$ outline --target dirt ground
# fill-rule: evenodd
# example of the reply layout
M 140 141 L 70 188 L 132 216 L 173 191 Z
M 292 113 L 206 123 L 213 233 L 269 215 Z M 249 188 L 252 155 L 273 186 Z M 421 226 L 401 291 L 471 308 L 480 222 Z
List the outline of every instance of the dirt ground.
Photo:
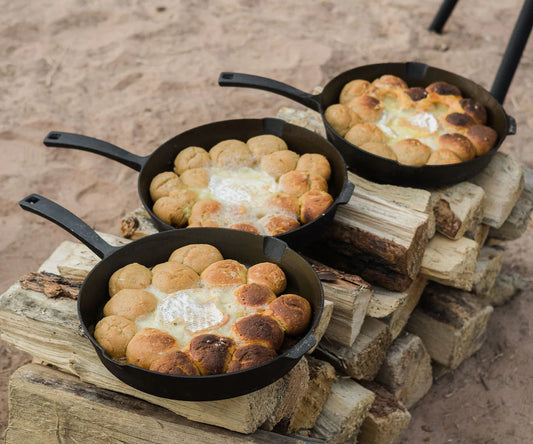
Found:
M 522 2 L 518 0 L 473 0 L 460 2 L 442 37 L 425 31 L 441 1 L 391 0 L 368 1 L 242 0 L 187 2 L 123 0 L 108 2 L 102 0 L 0 1 L 0 185 L 0 292 L 4 291 L 21 275 L 36 269 L 61 241 L 72 238 L 59 228 L 19 209 L 16 202 L 35 191 L 64 205 L 99 230 L 118 234 L 120 217 L 139 205 L 134 170 L 85 152 L 47 148 L 40 143 L 50 129 L 77 132 L 109 141 L 138 154 L 147 155 L 168 138 L 199 124 L 231 118 L 273 116 L 281 106 L 299 106 L 285 98 L 264 92 L 217 87 L 220 71 L 238 71 L 273 77 L 307 91 L 322 85 L 338 73 L 363 64 L 388 61 L 420 61 L 459 73 L 489 88 Z M 532 337 L 533 291 L 531 287 L 506 306 L 496 309 L 490 321 L 488 340 L 480 351 L 453 373 L 439 380 L 419 405 L 412 410 L 413 419 L 405 435 L 404 443 L 529 443 L 533 434 L 533 342 Z M 517 119 L 519 134 L 506 140 L 503 149 L 533 168 L 533 44 L 528 45 L 506 101 L 506 111 Z M 29 357 L 0 342 L 0 437 L 7 423 L 7 383 L 11 373 Z M 533 276 L 533 228 L 522 239 L 509 244 L 506 267 Z

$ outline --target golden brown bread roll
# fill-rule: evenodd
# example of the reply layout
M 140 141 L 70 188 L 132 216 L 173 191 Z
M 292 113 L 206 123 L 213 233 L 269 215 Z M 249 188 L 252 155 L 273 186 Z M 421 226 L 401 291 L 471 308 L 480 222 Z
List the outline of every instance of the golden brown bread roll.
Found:
M 285 274 L 279 266 L 273 263 L 266 262 L 256 264 L 249 268 L 248 273 L 248 283 L 262 285 L 270 289 L 274 294 L 279 295 L 285 290 L 287 283 Z
M 306 192 L 311 190 L 328 191 L 328 186 L 327 182 L 323 177 L 316 174 L 307 172 L 307 171 L 296 170 L 294 171 L 290 171 L 279 178 L 279 188 L 285 193 L 298 197 Z
M 206 219 L 206 220 L 199 222 L 201 221 L 196 221 L 194 222 L 189 224 L 187 228 L 198 227 L 221 227 L 219 226 L 221 225 L 216 222 L 215 221 Z
M 444 134 L 438 137 L 438 141 L 439 147 L 443 149 L 447 149 L 451 151 L 459 157 L 463 161 L 467 161 L 473 159 L 476 155 L 476 151 L 474 147 L 468 138 L 462 135 L 457 133 L 451 134 Z
M 198 368 L 192 359 L 188 354 L 176 349 L 173 349 L 152 362 L 149 368 L 152 371 L 163 373 L 176 375 L 199 376 L 200 372 Z
M 221 168 L 230 169 L 237 169 L 243 167 L 252 167 L 255 162 L 254 158 L 246 143 L 233 139 L 220 142 L 211 149 L 209 153 L 212 160 L 215 165 Z
M 259 230 L 254 224 L 245 222 L 240 222 L 242 223 L 237 223 L 229 226 L 230 229 L 235 229 L 237 230 L 249 232 L 255 234 L 260 234 Z
M 357 79 L 352 81 L 351 81 L 346 84 L 341 91 L 339 98 L 339 102 L 342 104 L 346 104 L 356 97 L 360 96 L 366 92 L 369 88 L 371 84 L 367 80 Z
M 176 174 L 181 175 L 187 170 L 197 168 L 202 168 L 210 166 L 211 160 L 209 155 L 207 151 L 203 148 L 194 146 L 190 146 L 181 151 L 176 157 L 174 163 L 174 170 Z
M 209 171 L 205 168 L 192 168 L 194 169 L 189 169 L 183 172 L 180 178 L 183 184 L 189 187 L 194 188 L 204 188 L 208 187 L 209 183 Z
M 199 368 L 202 375 L 220 374 L 225 372 L 231 360 L 236 347 L 234 340 L 230 338 L 213 334 L 204 334 L 194 337 L 188 344 L 185 349 L 189 354 Z
M 440 95 L 444 95 L 461 96 L 461 91 L 455 86 L 443 81 L 438 81 L 440 82 L 435 82 L 429 85 L 425 88 L 428 93 L 434 93 Z
M 200 277 L 193 269 L 185 265 L 175 262 L 165 262 L 155 266 L 152 271 L 152 285 L 158 289 L 166 293 L 172 293 L 181 290 L 196 287 Z
M 106 304 L 103 309 L 104 316 L 118 315 L 133 321 L 135 321 L 138 317 L 154 311 L 157 306 L 157 298 L 151 293 L 147 291 L 138 289 L 123 289 L 114 295 Z
M 190 244 L 177 249 L 170 255 L 169 262 L 176 262 L 189 267 L 199 274 L 200 274 L 210 265 L 216 262 L 223 260 L 223 257 L 217 248 L 208 244 Z
M 276 319 L 286 333 L 290 335 L 297 335 L 303 333 L 309 325 L 311 317 L 311 304 L 304 298 L 295 294 L 285 294 L 280 296 L 270 303 L 269 307 L 273 317 Z
M 190 189 L 183 188 L 181 189 L 171 191 L 168 197 L 175 199 L 175 204 L 182 208 L 183 211 L 187 218 L 191 216 L 192 206 L 196 203 L 198 196 L 197 192 Z
M 396 88 L 407 89 L 408 87 L 407 83 L 402 79 L 396 76 L 392 75 L 383 75 L 372 82 L 372 86 L 380 88 Z
M 255 308 L 263 307 L 276 299 L 276 296 L 272 290 L 266 286 L 255 283 L 250 283 L 248 284 L 244 284 L 238 287 L 234 292 L 235 297 L 239 303 L 244 306 Z
M 273 236 L 279 235 L 293 230 L 301 226 L 297 219 L 288 216 L 282 215 L 266 215 L 257 222 L 263 226 L 267 234 Z
M 466 135 L 473 145 L 475 149 L 478 156 L 482 155 L 486 153 L 496 144 L 498 137 L 498 133 L 493 129 L 487 126 L 483 125 L 474 125 L 466 134 Z
M 288 149 L 287 145 L 284 140 L 276 136 L 268 134 L 264 134 L 266 135 L 261 135 L 250 138 L 246 143 L 249 149 L 252 153 L 256 161 L 259 162 L 263 156 L 279 151 L 286 150 Z
M 461 159 L 453 152 L 447 149 L 441 149 L 435 150 L 431 155 L 426 164 L 427 165 L 445 165 L 449 164 L 460 163 Z
M 333 197 L 327 192 L 316 190 L 312 190 L 305 193 L 299 198 L 300 212 L 300 221 L 305 224 L 317 218 L 329 208 L 333 203 Z
M 109 356 L 115 359 L 119 359 L 126 356 L 126 350 L 129 343 L 135 335 L 137 331 L 137 325 L 132 321 L 119 315 L 112 315 L 103 318 L 96 325 L 94 333 L 94 337 L 98 343 L 102 346 Z
M 276 352 L 272 349 L 261 345 L 254 344 L 250 345 L 245 345 L 237 348 L 227 370 L 227 373 L 235 372 L 252 368 L 267 362 L 277 357 Z
M 114 272 L 110 278 L 109 283 L 109 292 L 110 296 L 114 296 L 118 292 L 123 289 L 143 289 L 148 287 L 152 281 L 152 272 L 146 267 L 137 263 L 131 263 Z
M 474 121 L 478 124 L 482 124 L 482 125 L 486 124 L 487 118 L 487 113 L 485 107 L 481 104 L 475 100 L 470 98 L 461 99 L 459 103 L 462 108 L 463 112 L 473 118 Z
M 406 165 L 415 166 L 422 166 L 427 162 L 432 152 L 431 148 L 416 139 L 404 139 L 394 144 L 391 148 L 394 152 L 399 162 Z
M 259 314 L 253 314 L 240 319 L 235 322 L 232 327 L 232 330 L 239 341 L 246 343 L 262 345 L 277 350 L 281 347 L 284 337 L 283 331 L 277 321 L 272 318 L 272 317 Z
M 361 96 L 360 96 L 353 99 L 346 105 L 358 115 L 362 122 L 369 123 L 373 123 L 379 120 L 383 112 L 384 108 L 383 103 L 375 97 L 366 94 Z
M 296 167 L 299 157 L 298 153 L 289 150 L 279 151 L 267 155 L 262 158 L 260 164 L 260 169 L 277 179 L 282 175 L 297 168 Z
M 201 278 L 204 284 L 208 286 L 223 286 L 244 284 L 247 280 L 247 270 L 244 265 L 234 260 L 227 259 L 225 260 L 219 261 L 208 266 L 201 274 Z
M 198 222 L 203 224 L 206 221 L 215 221 L 220 214 L 222 207 L 221 203 L 215 200 L 209 199 L 203 199 L 196 202 L 193 206 L 191 210 L 191 214 L 189 218 L 189 224 L 192 224 Z
M 265 211 L 269 214 L 283 214 L 292 217 L 298 217 L 299 209 L 298 200 L 296 196 L 286 193 L 277 193 L 269 198 L 265 204 Z
M 428 93 L 426 90 L 420 87 L 411 87 L 413 88 L 409 88 L 404 92 L 414 101 L 418 101 L 423 99 L 427 97 Z
M 359 147 L 364 144 L 369 142 L 380 143 L 386 143 L 387 141 L 386 135 L 376 126 L 377 125 L 364 123 L 355 125 L 346 133 L 345 138 L 347 141 Z
M 375 155 L 383 157 L 394 160 L 397 160 L 396 154 L 392 150 L 386 143 L 374 142 L 368 142 L 358 146 L 362 149 Z
M 469 115 L 462 113 L 454 113 L 449 114 L 444 117 L 442 121 L 444 128 L 450 132 L 454 132 L 464 134 L 471 128 L 475 125 L 475 121 Z
M 177 228 L 184 227 L 187 223 L 187 215 L 186 210 L 183 206 L 182 200 L 169 196 L 165 196 L 158 199 L 153 206 L 153 213 L 164 222 Z
M 326 157 L 321 154 L 310 153 L 306 153 L 300 157 L 297 163 L 296 170 L 305 171 L 321 176 L 327 181 L 331 178 L 331 167 Z
M 152 201 L 155 202 L 162 197 L 168 196 L 171 191 L 184 187 L 182 183 L 178 176 L 172 172 L 168 171 L 159 174 L 154 177 L 151 182 L 149 190 Z
M 133 336 L 126 349 L 126 357 L 128 363 L 147 369 L 149 369 L 152 362 L 161 357 L 167 352 L 179 345 L 176 338 L 166 332 L 153 328 L 144 328 Z
M 343 137 L 349 129 L 354 125 L 362 122 L 359 116 L 352 110 L 348 106 L 341 104 L 335 104 L 328 107 L 325 112 L 325 117 L 327 121 L 337 133 L 338 133 Z

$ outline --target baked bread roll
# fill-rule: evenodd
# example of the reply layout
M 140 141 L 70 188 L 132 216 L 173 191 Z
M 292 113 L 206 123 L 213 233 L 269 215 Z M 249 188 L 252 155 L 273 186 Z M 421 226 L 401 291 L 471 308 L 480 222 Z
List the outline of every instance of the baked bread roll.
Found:
M 237 261 L 229 259 L 219 261 L 208 266 L 201 274 L 201 278 L 204 284 L 208 286 L 218 286 L 239 285 L 247 282 L 247 270 L 245 266 Z
M 383 112 L 384 108 L 383 103 L 375 97 L 366 94 L 361 96 L 360 96 L 353 99 L 346 105 L 358 115 L 362 122 L 369 123 L 373 123 L 379 120 Z
M 269 262 L 257 263 L 248 269 L 248 278 L 247 282 L 250 284 L 256 284 L 264 286 L 270 289 L 274 294 L 279 295 L 285 290 L 287 283 L 286 276 L 282 269 L 277 265 Z
M 293 230 L 301 226 L 297 219 L 288 216 L 282 215 L 266 215 L 257 222 L 262 225 L 267 234 L 273 236 L 279 235 Z
M 109 295 L 113 296 L 121 290 L 124 289 L 143 289 L 149 287 L 152 281 L 152 272 L 146 267 L 137 263 L 131 263 L 114 272 L 110 278 L 109 283 Z
M 235 372 L 255 367 L 267 362 L 277 357 L 276 353 L 273 349 L 260 345 L 254 344 L 252 345 L 245 345 L 237 348 L 229 365 L 227 371 L 227 373 Z
M 372 82 L 372 86 L 385 89 L 390 88 L 396 88 L 407 89 L 408 87 L 407 83 L 402 79 L 396 76 L 392 75 L 388 75 L 386 74 L 376 79 Z
M 483 125 L 474 125 L 466 134 L 466 135 L 473 145 L 475 149 L 478 156 L 482 155 L 486 153 L 496 144 L 498 137 L 497 132 L 493 129 L 487 126 Z
M 260 169 L 277 179 L 284 174 L 295 169 L 299 158 L 298 154 L 289 150 L 282 151 L 278 151 L 267 155 L 262 158 L 260 164 Z
M 326 157 L 320 154 L 311 153 L 307 153 L 302 155 L 299 159 L 297 163 L 296 170 L 305 171 L 321 176 L 327 181 L 331 178 L 331 167 Z
M 244 222 L 240 222 L 242 223 L 237 223 L 229 226 L 230 229 L 235 229 L 237 230 L 249 232 L 255 234 L 260 234 L 260 232 L 258 228 L 252 223 Z
M 359 116 L 352 110 L 348 106 L 341 104 L 335 104 L 328 107 L 325 112 L 325 117 L 327 121 L 337 133 L 338 133 L 343 137 L 349 129 L 354 125 L 362 122 Z
M 374 142 L 368 142 L 358 146 L 360 148 L 375 155 L 383 157 L 394 160 L 397 160 L 396 154 L 392 150 L 386 143 Z
M 208 244 L 190 244 L 175 250 L 169 257 L 169 262 L 175 262 L 189 267 L 199 274 L 200 274 L 210 265 L 216 262 L 223 260 L 223 257 L 217 248 Z
M 454 133 L 464 134 L 475 125 L 475 121 L 469 115 L 461 113 L 451 113 L 446 115 L 442 121 L 444 128 L 448 131 Z
M 306 192 L 311 190 L 328 191 L 328 185 L 326 180 L 321 176 L 306 171 L 297 170 L 291 171 L 281 176 L 278 183 L 281 190 L 285 193 L 298 197 Z
M 168 196 L 171 191 L 184 187 L 182 183 L 178 176 L 174 172 L 169 171 L 158 174 L 154 177 L 151 182 L 149 190 L 152 201 L 155 202 L 162 197 Z
M 181 151 L 176 157 L 174 163 L 174 170 L 176 174 L 181 175 L 187 170 L 197 168 L 202 168 L 210 166 L 211 162 L 210 156 L 206 150 L 200 147 L 190 146 Z
M 443 81 L 439 81 L 430 84 L 425 88 L 428 93 L 432 93 L 443 96 L 448 95 L 460 97 L 462 92 L 455 86 Z
M 246 143 L 233 139 L 229 139 L 216 144 L 209 152 L 211 158 L 214 164 L 220 168 L 229 169 L 237 169 L 243 167 L 252 167 L 255 162 L 254 158 Z
M 189 224 L 192 224 L 196 222 L 202 223 L 201 227 L 202 226 L 207 226 L 203 224 L 206 221 L 215 221 L 220 215 L 222 207 L 221 203 L 215 200 L 207 199 L 203 199 L 196 202 L 193 206 L 191 210 L 191 214 L 189 218 Z
M 194 188 L 204 188 L 208 187 L 209 183 L 209 173 L 207 169 L 203 168 L 193 168 L 185 171 L 180 177 L 183 184 L 189 187 Z
M 386 143 L 387 141 L 386 135 L 374 124 L 363 123 L 355 125 L 346 133 L 345 138 L 347 141 L 359 147 L 364 144 L 372 142 L 375 143 Z
M 459 103 L 462 108 L 463 112 L 471 117 L 478 124 L 482 125 L 486 124 L 487 118 L 487 113 L 485 107 L 478 102 L 470 98 L 460 99 Z
M 275 299 L 276 299 L 276 295 L 274 293 L 269 287 L 255 283 L 250 283 L 248 284 L 244 284 L 240 286 L 234 291 L 234 295 L 238 302 L 240 304 L 247 307 L 255 308 L 259 308 L 267 305 Z
M 446 149 L 451 151 L 459 157 L 463 161 L 467 161 L 473 159 L 476 155 L 476 151 L 474 147 L 468 138 L 462 135 L 457 133 L 451 134 L 444 134 L 438 137 L 438 142 L 440 149 Z
M 112 315 L 102 318 L 97 324 L 94 331 L 94 337 L 99 344 L 105 350 L 108 355 L 114 359 L 119 359 L 126 356 L 126 350 L 129 343 L 135 335 L 137 331 L 137 325 L 132 321 L 119 315 Z
M 265 211 L 269 214 L 281 214 L 292 217 L 298 217 L 299 209 L 298 200 L 296 196 L 286 193 L 277 193 L 269 198 L 265 205 Z
M 186 217 L 189 218 L 192 210 L 193 205 L 196 203 L 198 196 L 197 192 L 190 189 L 183 188 L 181 189 L 171 191 L 168 197 L 175 199 L 177 205 L 181 207 Z
M 150 365 L 149 370 L 163 373 L 176 375 L 199 376 L 200 372 L 197 366 L 189 355 L 176 349 L 173 349 L 162 356 L 154 360 Z
M 412 166 L 422 166 L 427 162 L 432 152 L 431 148 L 416 139 L 405 139 L 396 143 L 391 147 L 400 163 Z
M 419 101 L 427 97 L 428 96 L 428 92 L 423 88 L 419 87 L 413 87 L 405 90 L 405 92 L 414 102 Z
M 147 369 L 149 369 L 153 361 L 163 356 L 165 353 L 178 346 L 176 338 L 169 334 L 160 330 L 153 328 L 144 328 L 133 336 L 126 349 L 126 357 L 128 363 Z
M 158 199 L 153 206 L 153 213 L 164 222 L 177 228 L 187 225 L 187 214 L 181 199 L 168 196 L 165 196 Z
M 271 348 L 275 350 L 279 349 L 283 343 L 284 335 L 283 331 L 277 321 L 272 318 L 272 317 L 259 314 L 253 314 L 239 319 L 233 324 L 232 329 L 238 341 L 251 344 L 256 344 Z
M 114 295 L 106 304 L 103 309 L 104 316 L 109 316 L 114 315 L 121 316 L 127 319 L 134 321 L 139 317 L 154 311 L 157 306 L 157 298 L 151 293 L 145 290 L 133 289 L 123 289 Z
M 300 221 L 305 224 L 317 218 L 327 210 L 334 202 L 333 197 L 327 192 L 316 190 L 312 190 L 305 193 L 299 198 L 300 212 Z
M 278 137 L 273 135 L 265 134 L 266 135 L 261 135 L 250 138 L 246 143 L 249 149 L 257 162 L 259 162 L 262 158 L 262 157 L 275 152 L 284 150 L 288 150 L 287 145 L 284 140 Z
M 202 221 L 197 221 L 190 223 L 189 224 L 187 228 L 200 227 L 219 227 L 221 226 L 217 222 L 212 220 L 207 219 Z
M 208 375 L 224 373 L 229 365 L 236 348 L 235 342 L 232 338 L 211 334 L 203 334 L 193 338 L 186 347 L 185 350 L 195 362 L 202 375 Z
M 293 335 L 301 334 L 308 328 L 311 318 L 311 304 L 304 298 L 295 294 L 285 294 L 275 299 L 269 306 L 271 312 L 271 316 L 277 320 L 286 334 Z
M 427 165 L 445 165 L 449 164 L 460 163 L 461 159 L 453 152 L 447 149 L 441 149 L 435 150 L 431 155 L 426 164 Z
M 370 82 L 360 79 L 356 79 L 346 84 L 341 91 L 339 98 L 339 102 L 346 105 L 348 103 L 356 97 L 363 95 L 371 86 Z
M 158 289 L 166 293 L 173 293 L 180 290 L 196 287 L 200 277 L 193 269 L 185 265 L 175 262 L 165 262 L 155 266 L 152 271 L 152 285 Z

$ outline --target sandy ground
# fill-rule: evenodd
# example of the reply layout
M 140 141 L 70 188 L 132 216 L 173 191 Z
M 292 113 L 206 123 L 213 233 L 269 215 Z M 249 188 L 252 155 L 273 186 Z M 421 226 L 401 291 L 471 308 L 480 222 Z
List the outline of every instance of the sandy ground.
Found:
M 291 101 L 265 92 L 217 87 L 219 71 L 239 71 L 274 77 L 307 91 L 328 81 L 332 76 L 356 66 L 374 62 L 415 60 L 455 71 L 489 88 L 521 4 L 519 0 L 473 0 L 460 2 L 442 37 L 425 31 L 440 1 L 392 0 L 371 1 L 245 0 L 203 2 L 71 0 L 13 1 L 0 0 L 0 184 L 0 292 L 4 290 L 21 275 L 36 268 L 68 234 L 57 227 L 19 209 L 16 202 L 31 192 L 38 192 L 65 205 L 97 229 L 118 234 L 119 218 L 139 205 L 136 188 L 136 173 L 124 166 L 85 152 L 47 148 L 40 143 L 50 129 L 77 132 L 109 141 L 144 156 L 171 137 L 196 125 L 231 118 L 273 116 L 280 106 L 297 106 Z M 438 381 L 424 400 L 412 410 L 413 418 L 404 442 L 503 443 L 528 443 L 533 433 L 533 342 L 531 335 L 533 308 L 532 287 L 506 306 L 496 310 L 490 322 L 489 339 L 483 348 L 454 373 Z M 506 101 L 506 109 L 518 122 L 518 135 L 508 139 L 503 148 L 533 168 L 533 45 L 529 44 Z M 7 422 L 7 384 L 10 373 L 29 357 L 0 343 L 0 437 Z M 523 239 L 508 246 L 508 266 L 530 276 L 533 272 L 533 229 Z M 487 389 L 480 383 L 480 373 L 484 373 Z

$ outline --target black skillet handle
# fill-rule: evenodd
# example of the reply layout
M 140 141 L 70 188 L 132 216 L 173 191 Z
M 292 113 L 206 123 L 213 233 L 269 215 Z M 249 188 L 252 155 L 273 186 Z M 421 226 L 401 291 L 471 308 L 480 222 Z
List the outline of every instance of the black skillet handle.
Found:
M 45 138 L 43 142 L 46 146 L 53 147 L 78 149 L 95 153 L 110 158 L 138 171 L 140 171 L 150 156 L 145 157 L 139 156 L 129 152 L 110 143 L 87 136 L 70 133 L 55 131 L 51 131 Z
M 303 356 L 315 346 L 317 342 L 316 338 L 311 333 L 303 339 L 290 350 L 288 352 L 285 356 L 285 358 L 293 360 L 295 359 L 299 359 Z
M 339 196 L 338 201 L 339 204 L 345 204 L 349 202 L 353 194 L 354 189 L 355 185 L 347 180 L 345 185 Z
M 267 78 L 258 76 L 240 73 L 222 72 L 219 77 L 219 85 L 225 87 L 229 86 L 253 88 L 272 92 L 284 96 L 316 111 L 320 112 L 320 95 L 313 95 L 300 90 L 284 83 Z
M 25 210 L 34 213 L 51 221 L 66 230 L 77 238 L 101 258 L 104 258 L 108 256 L 119 248 L 109 244 L 100 237 L 95 231 L 79 218 L 63 207 L 37 194 L 31 194 L 19 202 L 20 207 Z
M 516 121 L 513 116 L 507 115 L 506 114 L 507 122 L 507 135 L 515 135 L 517 130 L 517 125 Z

